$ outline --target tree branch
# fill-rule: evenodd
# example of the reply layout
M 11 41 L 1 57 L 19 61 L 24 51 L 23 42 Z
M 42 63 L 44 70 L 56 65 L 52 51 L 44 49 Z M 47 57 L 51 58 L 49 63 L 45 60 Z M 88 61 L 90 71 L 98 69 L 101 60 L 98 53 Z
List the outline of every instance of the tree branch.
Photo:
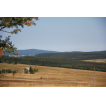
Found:
M 4 31 L 0 29 L 0 31 L 7 32 L 8 33 L 12 33 L 10 32 Z
M 5 27 L 5 26 L 0 29 L 1 30 L 5 28 Z

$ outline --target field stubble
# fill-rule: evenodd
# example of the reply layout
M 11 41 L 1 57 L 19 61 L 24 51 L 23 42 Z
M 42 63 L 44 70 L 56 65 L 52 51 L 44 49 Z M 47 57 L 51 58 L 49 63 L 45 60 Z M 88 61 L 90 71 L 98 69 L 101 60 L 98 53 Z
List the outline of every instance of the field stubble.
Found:
M 106 63 L 106 59 L 93 59 L 91 60 L 84 60 L 82 61 L 93 62 L 102 63 Z
M 18 64 L 16 65 L 4 63 L 0 63 L 0 69 L 8 69 L 15 70 L 15 68 L 18 72 L 13 76 L 13 74 L 12 73 L 8 73 L 0 74 L 0 86 L 3 87 L 93 87 L 94 85 L 94 72 L 89 70 L 87 70 L 72 69 L 64 68 L 52 67 L 42 66 L 32 65 Z M 95 86 L 98 87 L 106 87 L 106 72 L 102 72 L 96 71 L 95 74 Z M 31 66 L 33 68 L 37 68 L 38 70 L 39 71 L 34 73 L 36 74 L 24 74 L 23 70 L 25 67 L 29 67 Z

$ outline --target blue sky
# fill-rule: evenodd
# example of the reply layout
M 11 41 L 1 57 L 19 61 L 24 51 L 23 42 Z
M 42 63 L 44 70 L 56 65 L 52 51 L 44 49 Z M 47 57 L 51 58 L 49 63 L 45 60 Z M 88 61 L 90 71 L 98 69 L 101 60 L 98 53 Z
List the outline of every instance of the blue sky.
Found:
M 18 50 L 29 49 L 38 49 L 56 51 L 62 52 L 77 51 L 85 51 L 83 52 L 90 51 L 99 51 L 106 50 L 106 18 L 104 17 L 39 17 L 39 20 L 35 20 L 36 26 L 37 27 L 33 26 L 30 27 L 24 26 L 24 28 L 21 28 L 22 32 L 20 32 L 17 34 L 9 34 L 5 32 L 0 33 L 0 35 L 3 35 L 3 39 L 6 36 L 11 35 L 10 40 L 11 38 L 12 43 L 16 46 Z M 3 29 L 6 31 L 10 31 L 14 29 L 12 29 Z

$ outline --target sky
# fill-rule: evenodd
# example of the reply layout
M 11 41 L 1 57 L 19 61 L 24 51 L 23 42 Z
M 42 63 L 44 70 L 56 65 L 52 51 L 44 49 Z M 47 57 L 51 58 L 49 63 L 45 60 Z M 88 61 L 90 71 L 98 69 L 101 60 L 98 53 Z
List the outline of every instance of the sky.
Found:
M 11 34 L 4 32 L 0 32 L 0 35 L 4 36 L 2 38 L 2 39 L 6 38 L 4 37 L 9 35 L 11 36 L 10 39 L 15 46 L 18 50 L 33 49 L 47 50 L 54 51 L 62 52 L 81 51 L 85 52 L 96 51 L 101 51 L 106 50 L 106 17 L 39 17 L 38 16 L 39 20 L 35 20 L 36 26 L 32 25 L 31 27 L 24 26 L 24 28 L 21 28 L 21 32 L 20 32 L 17 34 Z M 9 28 L 5 28 L 4 31 L 12 31 L 14 28 L 13 29 Z

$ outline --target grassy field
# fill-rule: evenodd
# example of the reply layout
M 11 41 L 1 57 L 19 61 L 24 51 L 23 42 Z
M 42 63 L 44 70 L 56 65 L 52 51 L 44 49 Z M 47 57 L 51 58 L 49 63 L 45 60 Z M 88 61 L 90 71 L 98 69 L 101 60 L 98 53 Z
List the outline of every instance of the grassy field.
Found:
M 91 60 L 84 60 L 82 61 L 93 62 L 97 62 L 102 63 L 100 62 L 105 63 L 106 63 L 106 59 L 95 59 Z
M 13 74 L 11 73 L 5 73 L 0 74 L 0 87 L 94 87 L 94 72 L 89 70 L 83 70 L 75 69 L 63 68 L 53 67 L 41 66 L 33 65 L 17 64 L 18 65 L 4 63 L 0 63 L 0 70 L 4 69 L 8 69 L 15 70 L 15 68 L 18 72 L 13 76 Z M 106 72 L 102 72 L 96 71 L 95 74 L 95 86 L 98 87 L 106 87 Z M 37 68 L 38 70 L 39 71 L 34 73 L 36 74 L 24 74 L 23 70 L 25 67 L 29 67 L 31 66 L 33 68 Z

